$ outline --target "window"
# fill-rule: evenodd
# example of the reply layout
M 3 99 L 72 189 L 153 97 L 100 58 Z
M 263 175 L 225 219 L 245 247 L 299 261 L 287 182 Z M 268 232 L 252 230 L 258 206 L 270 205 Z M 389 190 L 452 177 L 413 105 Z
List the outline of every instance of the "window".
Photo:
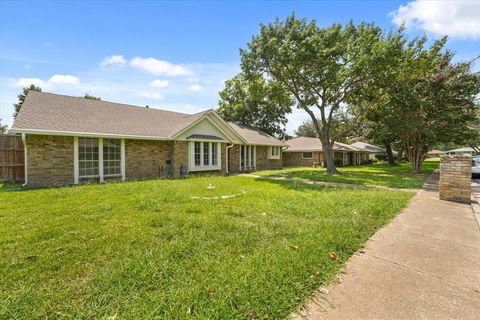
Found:
M 240 170 L 244 170 L 255 169 L 256 165 L 256 146 L 250 145 L 241 145 L 240 148 Z
M 124 149 L 124 142 L 120 139 L 113 139 L 93 138 L 79 137 L 74 139 L 76 148 L 75 155 L 77 161 L 75 164 L 75 183 L 79 183 L 81 178 L 87 179 L 94 178 L 99 178 L 99 182 L 103 182 L 104 177 L 109 177 L 122 176 L 122 180 L 124 177 L 123 165 Z
M 203 143 L 203 165 L 205 166 L 209 166 L 210 164 L 209 151 L 210 143 Z
M 121 154 L 120 139 L 103 139 L 103 156 L 104 172 L 104 176 L 113 176 L 121 174 Z
M 218 155 L 217 144 L 218 143 L 215 142 L 211 143 L 212 149 L 212 164 L 213 166 L 217 166 L 218 164 Z
M 281 150 L 280 147 L 276 147 L 273 146 L 269 147 L 269 159 L 280 159 L 280 154 Z
M 99 173 L 99 138 L 79 138 L 78 146 L 79 176 L 82 177 L 98 177 Z
M 189 147 L 189 164 L 190 162 L 189 171 L 197 171 L 218 170 L 221 168 L 220 161 L 220 143 L 214 142 L 190 142 Z
M 200 166 L 201 162 L 201 142 L 195 142 L 195 149 L 194 153 L 195 161 L 195 166 Z
M 302 155 L 303 159 L 313 159 L 313 152 L 303 152 Z

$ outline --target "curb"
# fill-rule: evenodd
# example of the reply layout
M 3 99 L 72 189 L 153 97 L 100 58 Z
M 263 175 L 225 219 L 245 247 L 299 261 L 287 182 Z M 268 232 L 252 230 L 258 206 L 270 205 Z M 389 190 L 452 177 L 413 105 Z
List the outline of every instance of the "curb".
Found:
M 473 180 L 471 186 L 472 190 L 471 201 L 471 205 L 473 212 L 474 216 L 476 219 L 477 225 L 480 231 L 480 185 L 477 181 Z

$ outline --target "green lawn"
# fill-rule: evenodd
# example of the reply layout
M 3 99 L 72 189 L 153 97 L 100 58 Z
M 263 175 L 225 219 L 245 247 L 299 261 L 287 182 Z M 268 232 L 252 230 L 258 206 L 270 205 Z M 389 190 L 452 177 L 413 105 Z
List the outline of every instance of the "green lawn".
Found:
M 382 163 L 378 163 L 374 164 L 357 166 L 351 166 L 339 168 L 340 174 L 332 175 L 325 174 L 325 168 L 302 167 L 288 168 L 280 170 L 266 171 L 258 172 L 258 175 L 265 176 L 282 176 L 290 178 L 299 178 L 317 181 L 343 183 L 362 185 L 379 186 L 395 188 L 420 188 L 423 184 L 425 180 L 439 165 L 439 158 L 432 158 L 425 161 L 423 167 L 423 174 L 414 175 L 410 173 L 412 168 L 409 163 L 404 162 L 397 166 L 391 167 Z
M 150 318 L 180 319 L 184 318 L 211 319 L 276 319 L 286 317 L 307 299 L 318 286 L 330 280 L 352 254 L 379 228 L 393 218 L 408 201 L 414 193 L 383 190 L 361 190 L 315 186 L 292 182 L 259 181 L 252 178 L 238 177 L 194 177 L 183 180 L 160 180 L 25 191 L 0 191 L 0 319 L 73 318 L 104 318 L 127 319 Z M 197 196 L 219 196 L 232 194 L 240 196 L 223 200 L 191 199 Z M 329 257 L 332 252 L 338 253 L 338 261 Z M 206 190 L 209 182 L 215 186 L 215 190 Z

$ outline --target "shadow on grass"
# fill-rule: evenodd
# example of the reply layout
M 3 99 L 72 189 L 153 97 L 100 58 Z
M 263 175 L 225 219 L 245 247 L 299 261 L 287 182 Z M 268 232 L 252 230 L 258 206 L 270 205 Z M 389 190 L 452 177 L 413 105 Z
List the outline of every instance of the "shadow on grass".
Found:
M 377 190 L 373 188 L 368 188 L 362 185 L 356 185 L 352 188 L 345 186 L 327 186 L 316 184 L 309 184 L 302 182 L 298 181 L 276 180 L 267 179 L 261 178 L 255 178 L 255 180 L 259 182 L 263 182 L 275 184 L 289 190 L 293 190 L 301 192 L 310 191 L 315 191 L 330 192 L 335 193 L 339 189 L 362 190 Z

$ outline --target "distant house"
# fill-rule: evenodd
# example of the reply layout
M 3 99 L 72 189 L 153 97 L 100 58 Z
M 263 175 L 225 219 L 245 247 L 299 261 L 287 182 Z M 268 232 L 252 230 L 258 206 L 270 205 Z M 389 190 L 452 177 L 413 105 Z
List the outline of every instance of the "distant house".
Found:
M 208 110 L 191 115 L 182 113 L 41 92 L 30 91 L 21 110 L 16 117 L 10 132 L 22 135 L 25 151 L 25 182 L 27 186 L 36 187 L 77 184 L 87 181 L 96 181 L 101 182 L 109 180 L 149 179 L 163 177 L 177 177 L 186 172 L 237 172 L 261 169 L 273 169 L 282 167 L 282 149 L 285 143 L 259 130 L 226 122 L 214 110 Z
M 432 157 L 437 157 L 441 155 L 445 155 L 446 153 L 445 151 L 437 150 L 434 149 L 434 150 L 429 151 L 427 154 L 427 156 Z
M 463 147 L 461 148 L 455 149 L 446 151 L 446 153 L 450 155 L 459 154 L 465 154 L 474 155 L 477 153 L 473 148 L 469 147 Z
M 283 160 L 283 166 L 319 166 L 325 163 L 322 144 L 318 138 L 303 137 L 299 137 L 287 141 L 288 148 L 284 149 Z M 368 145 L 376 148 L 370 150 L 366 148 L 366 144 L 356 146 L 335 142 L 333 149 L 334 151 L 334 161 L 339 165 L 356 165 L 366 163 L 369 159 L 370 154 L 379 152 L 381 148 L 372 145 Z

